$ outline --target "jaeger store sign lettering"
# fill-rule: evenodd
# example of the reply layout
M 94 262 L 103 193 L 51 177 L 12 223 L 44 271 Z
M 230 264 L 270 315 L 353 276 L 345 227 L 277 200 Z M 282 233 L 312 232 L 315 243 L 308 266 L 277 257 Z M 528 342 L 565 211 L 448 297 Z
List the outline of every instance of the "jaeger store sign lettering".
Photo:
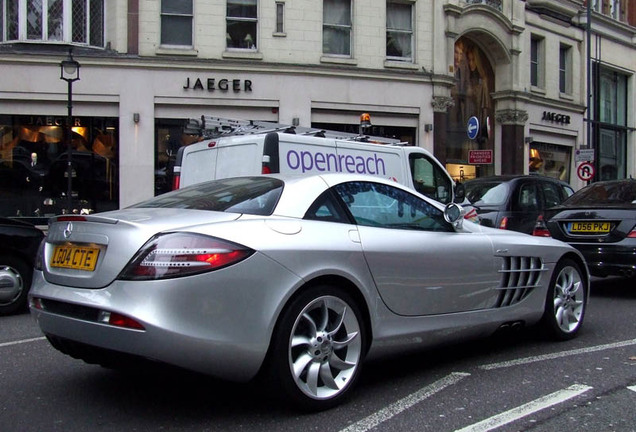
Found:
M 223 79 L 209 78 L 203 78 L 187 77 L 183 89 L 187 90 L 202 91 L 207 91 L 211 92 L 216 91 L 227 92 L 231 91 L 235 93 L 244 92 L 252 92 L 252 80 L 231 79 L 221 78 Z

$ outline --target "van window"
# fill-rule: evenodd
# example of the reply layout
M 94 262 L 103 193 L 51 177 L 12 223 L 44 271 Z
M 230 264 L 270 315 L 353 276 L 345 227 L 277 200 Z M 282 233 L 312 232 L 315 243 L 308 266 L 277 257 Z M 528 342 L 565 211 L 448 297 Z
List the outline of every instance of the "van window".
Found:
M 445 204 L 451 202 L 452 198 L 452 184 L 450 179 L 442 169 L 442 168 L 424 155 L 415 153 L 409 155 L 409 163 L 411 170 L 412 179 L 415 190 L 422 194 Z

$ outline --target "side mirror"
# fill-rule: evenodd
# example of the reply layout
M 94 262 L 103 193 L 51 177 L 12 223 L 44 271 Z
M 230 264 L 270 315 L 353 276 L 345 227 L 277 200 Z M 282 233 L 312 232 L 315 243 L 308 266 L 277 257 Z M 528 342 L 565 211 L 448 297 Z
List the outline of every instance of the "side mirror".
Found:
M 444 218 L 448 223 L 452 224 L 455 229 L 460 229 L 462 228 L 465 211 L 461 206 L 456 203 L 450 203 L 445 206 L 444 212 Z
M 455 190 L 454 197 L 455 195 L 454 202 L 457 203 L 462 203 L 465 199 L 465 186 L 461 183 L 456 183 L 454 190 Z

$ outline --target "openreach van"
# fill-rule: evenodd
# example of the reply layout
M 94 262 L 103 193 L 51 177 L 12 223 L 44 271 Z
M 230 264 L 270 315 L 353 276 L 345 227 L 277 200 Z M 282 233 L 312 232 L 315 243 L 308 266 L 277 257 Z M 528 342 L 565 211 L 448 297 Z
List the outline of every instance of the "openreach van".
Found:
M 396 140 L 347 133 L 281 125 L 276 123 L 233 120 L 204 116 L 199 120 L 190 120 L 185 133 L 201 135 L 202 141 L 180 148 L 175 161 L 173 189 L 181 188 L 205 181 L 230 177 L 274 173 L 305 175 L 332 172 L 367 174 L 393 180 L 445 204 L 463 200 L 463 186 L 456 189 L 454 181 L 435 157 L 423 148 L 407 145 Z

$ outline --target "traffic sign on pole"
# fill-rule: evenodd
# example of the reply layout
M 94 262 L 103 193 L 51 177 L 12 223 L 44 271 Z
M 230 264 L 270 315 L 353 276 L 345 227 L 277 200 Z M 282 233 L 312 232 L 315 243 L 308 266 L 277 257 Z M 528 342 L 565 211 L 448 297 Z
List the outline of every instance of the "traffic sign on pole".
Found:
M 469 139 L 473 140 L 478 136 L 479 130 L 479 121 L 477 117 L 473 116 L 469 118 L 467 125 L 467 134 Z
M 589 163 L 583 163 L 578 166 L 577 170 L 577 174 L 579 178 L 583 181 L 589 181 L 594 177 L 595 171 L 593 164 Z

